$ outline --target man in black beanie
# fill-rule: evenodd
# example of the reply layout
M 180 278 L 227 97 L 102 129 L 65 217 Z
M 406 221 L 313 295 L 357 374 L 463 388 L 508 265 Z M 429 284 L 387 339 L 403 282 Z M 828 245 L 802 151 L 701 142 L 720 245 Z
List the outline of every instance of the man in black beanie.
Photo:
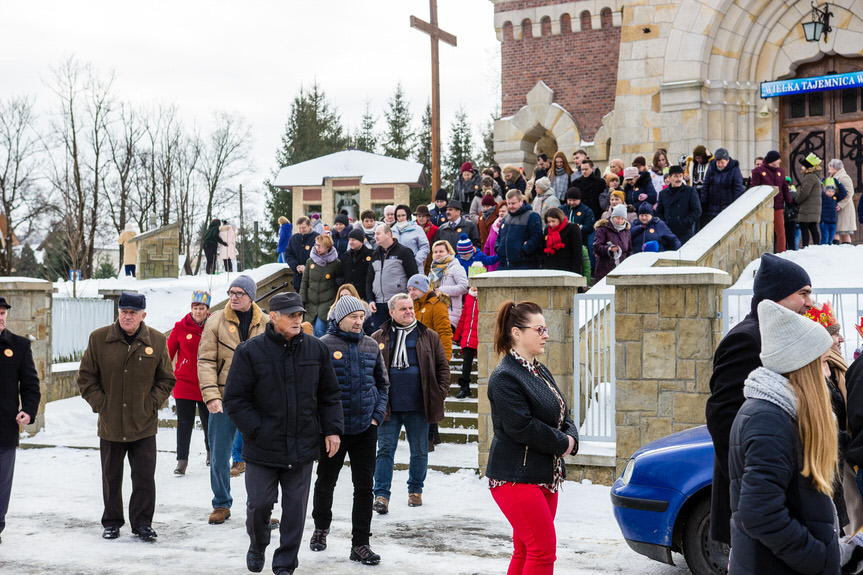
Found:
M 706 404 L 706 416 L 707 426 L 713 440 L 715 453 L 711 503 L 710 538 L 730 545 L 730 525 L 731 513 L 729 489 L 728 458 L 729 438 L 732 424 L 737 413 L 744 402 L 744 381 L 753 370 L 761 366 L 760 354 L 761 346 L 757 307 L 762 300 L 771 300 L 796 313 L 803 315 L 811 308 L 811 280 L 806 271 L 799 265 L 772 254 L 766 253 L 761 256 L 761 262 L 754 280 L 751 312 L 727 333 L 715 351 L 710 385 L 711 395 Z
M 366 283 L 372 252 L 364 243 L 365 237 L 364 231 L 360 227 L 356 227 L 350 231 L 348 238 L 349 248 L 340 259 L 341 263 L 341 270 L 344 284 L 352 284 L 357 290 L 361 297 L 365 296 Z
M 446 189 L 440 188 L 435 195 L 435 207 L 430 212 L 430 220 L 432 224 L 439 227 L 447 221 L 447 215 L 446 211 L 448 200 Z

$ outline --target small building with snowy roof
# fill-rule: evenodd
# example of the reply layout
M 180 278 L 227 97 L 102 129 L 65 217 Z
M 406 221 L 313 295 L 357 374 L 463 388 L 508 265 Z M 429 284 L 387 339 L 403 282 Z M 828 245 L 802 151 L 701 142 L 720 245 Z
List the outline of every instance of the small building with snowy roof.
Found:
M 343 209 L 356 221 L 364 210 L 373 209 L 379 221 L 383 218 L 383 208 L 387 205 L 410 204 L 410 190 L 427 186 L 423 164 L 355 150 L 348 150 L 327 155 L 281 168 L 272 185 L 292 191 L 292 207 L 294 219 L 302 215 L 320 213 L 325 224 L 332 224 L 336 215 Z

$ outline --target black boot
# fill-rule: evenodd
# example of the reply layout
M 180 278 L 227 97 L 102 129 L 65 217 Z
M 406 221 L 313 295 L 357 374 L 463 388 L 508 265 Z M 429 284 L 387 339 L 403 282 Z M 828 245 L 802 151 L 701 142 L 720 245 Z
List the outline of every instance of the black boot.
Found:
M 471 396 L 470 385 L 469 381 L 467 382 L 459 380 L 460 390 L 456 397 L 458 399 L 470 398 Z

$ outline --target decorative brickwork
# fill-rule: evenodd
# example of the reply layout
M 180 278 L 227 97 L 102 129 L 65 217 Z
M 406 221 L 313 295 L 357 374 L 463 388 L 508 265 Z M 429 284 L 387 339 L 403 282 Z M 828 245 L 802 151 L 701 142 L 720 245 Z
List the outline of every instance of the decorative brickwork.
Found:
M 177 278 L 179 274 L 179 256 L 180 248 L 179 243 L 180 223 L 176 222 L 138 235 L 128 241 L 137 249 L 137 268 L 136 273 L 138 279 L 165 278 Z

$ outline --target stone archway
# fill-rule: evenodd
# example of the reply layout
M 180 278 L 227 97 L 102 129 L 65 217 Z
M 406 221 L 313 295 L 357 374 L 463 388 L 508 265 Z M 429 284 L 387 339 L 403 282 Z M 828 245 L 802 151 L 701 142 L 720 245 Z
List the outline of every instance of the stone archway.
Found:
M 501 165 L 510 164 L 523 168 L 526 174 L 531 173 L 535 165 L 537 152 L 541 151 L 548 153 L 548 149 L 561 150 L 569 157 L 579 146 L 581 141 L 579 131 L 571 115 L 562 107 L 554 102 L 554 92 L 544 82 L 540 81 L 526 95 L 526 105 L 513 115 L 496 121 L 494 128 L 494 149 L 496 162 Z

